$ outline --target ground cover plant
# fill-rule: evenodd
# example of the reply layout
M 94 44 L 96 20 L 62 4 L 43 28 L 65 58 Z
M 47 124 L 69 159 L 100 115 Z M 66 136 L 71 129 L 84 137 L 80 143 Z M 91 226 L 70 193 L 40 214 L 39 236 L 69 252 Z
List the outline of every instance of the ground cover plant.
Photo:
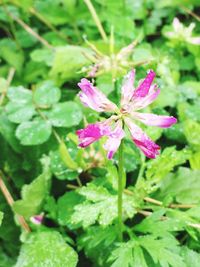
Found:
M 122 0 L 1 0 L 0 5 L 0 142 L 0 267 L 79 267 L 200 267 L 200 138 L 200 5 L 198 0 L 142 0 L 138 1 Z

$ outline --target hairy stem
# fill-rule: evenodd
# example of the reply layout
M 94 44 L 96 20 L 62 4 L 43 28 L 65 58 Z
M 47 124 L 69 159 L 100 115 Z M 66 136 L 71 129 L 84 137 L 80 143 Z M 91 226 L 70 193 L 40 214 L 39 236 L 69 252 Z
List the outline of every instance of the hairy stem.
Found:
M 23 28 L 24 28 L 25 32 L 26 31 L 33 36 L 41 43 L 45 46 L 50 49 L 53 49 L 53 46 L 52 46 L 43 38 L 36 32 L 23 21 L 15 16 L 9 12 L 7 12 L 9 16 Z
M 124 164 L 123 147 L 123 141 L 122 139 L 119 149 L 119 155 L 118 172 L 118 225 L 119 237 L 119 241 L 122 242 L 123 240 L 123 221 L 122 217 L 123 209 L 123 201 L 122 197 L 123 193 L 123 189 L 124 171 Z
M 9 71 L 7 79 L 7 83 L 6 86 L 2 92 L 0 99 L 0 107 L 4 102 L 4 100 L 7 94 L 7 91 L 11 83 L 15 73 L 15 69 L 13 68 L 12 67 Z
M 66 41 L 66 39 L 67 39 L 65 35 L 60 32 L 47 20 L 33 7 L 32 6 L 29 10 L 31 14 L 32 14 L 36 17 L 42 22 L 50 29 L 58 36 L 62 39 Z
M 168 207 L 171 208 L 187 209 L 197 207 L 197 205 L 195 204 L 179 204 L 171 203 L 173 204 L 169 204 Z M 160 201 L 150 197 L 144 197 L 144 201 L 154 204 L 158 206 L 163 206 L 164 208 L 164 206 L 163 202 Z M 134 194 L 133 192 L 128 189 L 124 189 L 123 192 L 128 195 L 133 196 Z
M 192 16 L 197 20 L 200 21 L 200 16 L 199 16 L 195 13 L 189 9 L 183 6 L 180 7 L 184 10 L 184 11 Z
M 0 177 L 0 189 L 2 192 L 6 200 L 10 207 L 12 207 L 12 206 L 14 202 L 14 201 L 10 193 L 3 180 L 1 176 Z M 17 215 L 17 218 L 19 223 L 23 229 L 27 232 L 31 232 L 31 230 L 24 218 L 23 216 Z
M 106 42 L 108 41 L 108 39 L 106 34 L 104 30 L 100 20 L 92 3 L 90 0 L 84 0 L 84 1 L 88 8 L 99 31 L 103 40 Z
M 150 216 L 154 213 L 149 211 L 143 210 L 138 210 L 138 213 L 146 217 Z M 200 229 L 200 224 L 196 223 L 194 223 L 186 222 L 187 225 L 193 228 Z M 161 220 L 165 220 L 170 219 L 166 216 L 163 216 L 159 219 Z

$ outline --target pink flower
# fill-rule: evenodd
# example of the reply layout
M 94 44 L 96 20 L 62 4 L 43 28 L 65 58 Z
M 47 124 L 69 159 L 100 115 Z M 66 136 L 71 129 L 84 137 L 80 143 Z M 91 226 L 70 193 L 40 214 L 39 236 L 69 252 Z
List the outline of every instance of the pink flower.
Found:
M 165 34 L 167 38 L 178 40 L 179 42 L 182 41 L 195 45 L 200 45 L 200 36 L 191 36 L 193 35 L 193 31 L 195 27 L 195 23 L 189 23 L 191 24 L 187 27 L 183 26 L 185 25 L 181 23 L 178 18 L 175 17 L 173 20 L 172 27 L 173 27 L 173 31 L 167 32 Z
M 41 225 L 44 217 L 44 213 L 40 213 L 42 214 L 32 216 L 31 218 L 30 216 L 30 220 L 33 224 L 40 225 Z
M 107 152 L 107 157 L 111 159 L 120 145 L 122 139 L 125 136 L 124 127 L 128 127 L 133 141 L 138 148 L 149 158 L 155 158 L 159 153 L 160 147 L 149 138 L 139 126 L 135 124 L 135 121 L 139 121 L 150 126 L 155 126 L 163 128 L 168 128 L 177 122 L 177 119 L 171 116 L 160 116 L 155 114 L 138 112 L 138 110 L 144 108 L 153 102 L 158 97 L 160 90 L 153 82 L 155 75 L 154 71 L 150 70 L 145 78 L 139 82 L 139 85 L 135 88 L 133 87 L 135 76 L 135 70 L 131 70 L 124 79 L 121 91 L 121 102 L 120 109 L 86 79 L 82 79 L 80 84 L 78 84 L 82 91 L 79 95 L 83 104 L 99 112 L 110 112 L 115 113 L 109 119 L 94 124 L 90 124 L 84 129 L 79 130 L 76 132 L 79 138 L 79 147 L 86 147 L 106 135 L 107 139 L 104 147 Z
M 83 78 L 79 84 L 78 82 L 78 85 L 81 89 L 82 90 L 79 94 L 79 96 L 83 104 L 99 112 L 105 111 L 109 112 L 110 111 L 116 111 L 114 110 L 118 107 L 116 105 L 109 100 L 107 98 L 104 94 L 91 84 L 87 79 Z

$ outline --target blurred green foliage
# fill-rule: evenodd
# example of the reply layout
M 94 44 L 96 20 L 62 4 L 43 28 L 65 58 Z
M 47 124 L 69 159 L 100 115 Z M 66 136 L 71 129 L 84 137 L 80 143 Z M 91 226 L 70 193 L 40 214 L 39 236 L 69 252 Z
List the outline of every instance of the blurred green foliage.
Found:
M 200 38 L 200 5 L 199 0 L 137 0 L 95 0 L 91 1 L 102 24 L 107 41 L 102 36 L 84 0 L 0 0 L 0 142 L 1 146 L 0 161 L 0 183 L 2 179 L 15 200 L 11 208 L 0 192 L 0 267 L 47 267 L 99 266 L 126 267 L 199 267 L 200 257 L 200 196 L 200 109 L 200 45 L 194 43 L 195 38 Z M 115 103 L 119 101 L 122 76 L 136 65 L 138 81 L 151 67 L 157 74 L 156 81 L 161 89 L 161 95 L 146 111 L 161 114 L 170 114 L 178 118 L 178 123 L 169 129 L 158 129 L 151 127 L 145 129 L 149 136 L 162 147 L 161 155 L 155 160 L 145 159 L 130 140 L 125 140 L 125 167 L 127 174 L 127 184 L 123 194 L 124 242 L 117 242 L 117 170 L 118 154 L 111 162 L 107 160 L 100 141 L 84 150 L 77 148 L 78 141 L 75 131 L 90 123 L 100 120 L 108 114 L 98 114 L 82 106 L 77 96 L 78 90 L 77 84 L 81 77 L 87 77 L 92 70 L 98 69 L 93 78 L 98 87 Z M 23 216 L 31 229 L 31 233 L 26 233 L 19 222 L 19 215 Z M 43 219 L 41 224 L 34 224 L 35 215 L 42 215 Z M 174 18 L 178 18 L 181 26 L 177 32 L 173 24 Z M 137 41 L 129 52 L 122 50 Z

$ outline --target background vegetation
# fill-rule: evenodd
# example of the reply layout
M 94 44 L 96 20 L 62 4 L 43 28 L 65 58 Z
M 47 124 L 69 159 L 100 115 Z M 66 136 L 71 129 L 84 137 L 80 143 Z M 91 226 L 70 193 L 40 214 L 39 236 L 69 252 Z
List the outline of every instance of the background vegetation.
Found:
M 0 261 L 0 267 L 72 267 L 76 266 L 149 267 L 199 267 L 200 263 L 200 137 L 200 45 L 196 44 L 193 38 L 200 36 L 199 0 L 141 0 L 137 1 L 125 0 L 95 0 L 91 1 L 71 0 L 0 0 L 0 93 L 0 170 Z M 117 154 L 113 161 L 108 161 L 102 148 L 102 141 L 84 150 L 77 148 L 76 130 L 107 116 L 106 114 L 98 114 L 82 106 L 77 96 L 77 81 L 93 72 L 95 82 L 102 91 L 117 103 L 120 95 L 120 87 L 123 75 L 136 66 L 138 81 L 151 67 L 157 74 L 156 81 L 161 89 L 160 97 L 148 109 L 160 114 L 170 114 L 178 118 L 178 123 L 171 128 L 166 130 L 149 127 L 145 130 L 162 148 L 161 155 L 155 160 L 146 160 L 130 140 L 125 140 L 125 166 L 128 178 L 124 196 L 124 242 L 118 242 L 117 227 Z M 177 32 L 173 26 L 173 21 L 176 16 L 182 24 Z M 120 50 L 130 44 L 131 50 Z

